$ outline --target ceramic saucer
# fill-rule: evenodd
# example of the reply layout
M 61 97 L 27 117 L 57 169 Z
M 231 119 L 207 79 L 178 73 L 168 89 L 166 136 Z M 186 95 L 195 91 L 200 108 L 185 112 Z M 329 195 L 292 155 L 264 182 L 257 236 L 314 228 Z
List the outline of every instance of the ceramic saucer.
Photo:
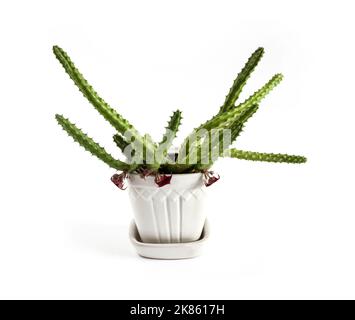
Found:
M 179 243 L 143 243 L 140 238 L 134 219 L 130 224 L 129 235 L 130 239 L 138 254 L 143 257 L 154 259 L 164 259 L 168 260 L 177 259 L 185 259 L 192 258 L 198 256 L 202 253 L 203 246 L 209 237 L 210 233 L 208 221 L 206 220 L 200 239 L 196 241 L 191 242 Z

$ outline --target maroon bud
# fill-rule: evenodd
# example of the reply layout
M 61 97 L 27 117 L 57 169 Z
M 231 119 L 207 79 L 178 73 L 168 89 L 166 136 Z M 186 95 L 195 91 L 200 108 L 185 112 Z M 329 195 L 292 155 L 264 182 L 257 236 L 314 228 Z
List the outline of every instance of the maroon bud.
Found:
M 148 176 L 152 174 L 152 171 L 148 169 L 141 169 L 139 173 L 140 177 L 144 179 Z
M 122 174 L 115 174 L 111 177 L 111 181 L 119 188 L 122 190 L 124 190 L 126 189 L 125 180 L 127 176 L 128 175 L 124 172 L 120 173 Z
M 157 187 L 162 187 L 168 184 L 170 184 L 170 180 L 171 182 L 172 175 L 169 176 L 164 174 L 163 175 L 157 174 L 155 177 L 155 183 L 159 186 Z
M 213 171 L 206 171 L 204 175 L 205 175 L 205 186 L 208 187 L 212 185 L 214 183 L 220 179 L 220 177 L 217 173 L 216 175 Z

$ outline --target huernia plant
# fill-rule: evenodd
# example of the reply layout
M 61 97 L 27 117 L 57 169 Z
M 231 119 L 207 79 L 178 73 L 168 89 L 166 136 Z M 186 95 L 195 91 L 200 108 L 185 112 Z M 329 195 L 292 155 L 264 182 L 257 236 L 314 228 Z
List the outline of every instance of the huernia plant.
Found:
M 95 141 L 84 133 L 77 126 L 61 115 L 56 115 L 57 121 L 68 134 L 85 149 L 108 165 L 121 173 L 116 173 L 111 179 L 113 183 L 121 189 L 125 189 L 125 179 L 132 173 L 140 174 L 142 178 L 154 174 L 157 186 L 161 187 L 170 183 L 171 174 L 203 172 L 205 179 L 205 185 L 209 186 L 218 180 L 220 176 L 211 171 L 212 164 L 220 157 L 230 157 L 240 159 L 256 161 L 295 163 L 304 163 L 307 159 L 302 156 L 282 154 L 266 153 L 239 150 L 231 147 L 241 133 L 245 124 L 256 112 L 262 99 L 276 86 L 281 82 L 283 76 L 279 74 L 274 75 L 265 85 L 242 102 L 237 103 L 240 94 L 248 79 L 263 55 L 264 49 L 259 47 L 250 57 L 241 71 L 238 75 L 217 114 L 210 119 L 193 130 L 190 135 L 186 137 L 176 153 L 169 153 L 182 121 L 182 114 L 180 110 L 174 111 L 168 123 L 162 139 L 158 142 L 154 142 L 148 134 L 143 135 L 126 119 L 106 103 L 91 86 L 75 66 L 65 51 L 57 46 L 53 46 L 53 52 L 68 74 L 82 93 L 99 113 L 111 124 L 116 131 L 112 139 L 125 156 L 124 160 L 116 159 Z

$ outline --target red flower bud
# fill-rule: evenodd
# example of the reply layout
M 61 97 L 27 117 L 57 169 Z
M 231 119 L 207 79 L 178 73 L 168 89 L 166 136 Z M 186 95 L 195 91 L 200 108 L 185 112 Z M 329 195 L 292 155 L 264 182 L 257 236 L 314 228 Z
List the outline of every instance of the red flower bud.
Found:
M 146 169 L 141 169 L 139 172 L 140 177 L 144 179 L 148 176 L 152 174 L 152 170 Z
M 172 175 L 169 176 L 164 174 L 163 175 L 157 174 L 155 177 L 155 183 L 159 186 L 157 187 L 162 187 L 168 184 L 170 184 L 170 180 L 171 182 Z
M 125 180 L 127 176 L 128 175 L 124 172 L 120 173 L 122 174 L 115 174 L 111 177 L 111 181 L 119 188 L 122 190 L 125 190 L 126 188 Z
M 220 179 L 220 177 L 217 173 L 216 175 L 213 171 L 207 171 L 204 173 L 205 179 L 205 186 L 208 187 L 212 185 L 214 183 Z

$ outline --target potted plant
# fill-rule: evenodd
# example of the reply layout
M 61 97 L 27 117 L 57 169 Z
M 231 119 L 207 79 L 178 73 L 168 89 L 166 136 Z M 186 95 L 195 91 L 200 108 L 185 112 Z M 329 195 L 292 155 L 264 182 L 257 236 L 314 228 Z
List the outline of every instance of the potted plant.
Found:
M 117 171 L 110 180 L 122 190 L 128 185 L 135 223 L 132 227 L 132 237 L 136 237 L 141 244 L 160 245 L 159 249 L 166 251 L 160 257 L 187 257 L 177 251 L 186 248 L 185 244 L 198 243 L 202 235 L 207 235 L 206 214 L 204 207 L 207 187 L 219 180 L 219 175 L 211 170 L 214 162 L 220 157 L 229 157 L 246 160 L 293 163 L 303 163 L 307 160 L 303 156 L 245 151 L 230 147 L 242 131 L 245 124 L 259 108 L 259 103 L 282 79 L 282 74 L 276 74 L 261 88 L 244 101 L 236 103 L 243 88 L 264 53 L 263 48 L 259 48 L 252 54 L 235 80 L 223 104 L 216 115 L 192 131 L 179 148 L 173 149 L 172 145 L 182 120 L 182 113 L 178 110 L 173 112 L 161 141 L 156 142 L 147 134 L 143 135 L 129 122 L 107 104 L 97 93 L 78 70 L 65 51 L 57 46 L 53 46 L 53 52 L 68 74 L 82 93 L 94 107 L 116 130 L 113 140 L 124 155 L 124 160 L 116 159 L 91 138 L 81 131 L 77 126 L 61 115 L 56 114 L 56 119 L 63 129 L 77 142 L 89 152 Z M 169 255 L 174 250 L 179 253 Z

